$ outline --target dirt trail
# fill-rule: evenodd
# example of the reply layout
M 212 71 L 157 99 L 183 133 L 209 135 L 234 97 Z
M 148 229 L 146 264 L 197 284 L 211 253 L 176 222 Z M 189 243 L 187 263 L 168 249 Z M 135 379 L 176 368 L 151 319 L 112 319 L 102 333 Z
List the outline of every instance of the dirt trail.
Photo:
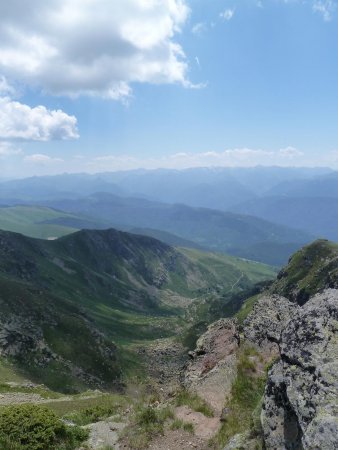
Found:
M 181 430 L 167 430 L 162 437 L 160 436 L 154 439 L 149 446 L 149 449 L 156 450 L 207 450 L 208 446 L 206 441 L 185 431 Z
M 219 417 L 206 417 L 203 413 L 193 411 L 187 406 L 181 406 L 177 407 L 175 413 L 178 419 L 180 419 L 185 423 L 192 423 L 194 427 L 194 434 L 198 437 L 204 440 L 208 440 L 216 434 L 220 428 L 221 424 Z

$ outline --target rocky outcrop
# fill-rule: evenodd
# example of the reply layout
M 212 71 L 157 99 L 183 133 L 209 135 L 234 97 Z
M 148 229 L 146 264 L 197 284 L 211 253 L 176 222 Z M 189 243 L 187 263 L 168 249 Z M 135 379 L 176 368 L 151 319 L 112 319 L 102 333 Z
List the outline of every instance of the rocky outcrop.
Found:
M 2 323 L 0 320 L 0 355 L 5 356 L 24 358 L 27 354 L 31 354 L 33 352 L 37 352 L 44 354 L 45 358 L 49 359 L 53 356 L 51 351 L 49 349 L 44 340 L 41 328 L 36 326 L 31 320 L 21 318 L 17 316 L 12 316 Z
M 299 309 L 298 305 L 292 303 L 284 297 L 276 295 L 264 296 L 259 299 L 254 306 L 253 310 L 244 322 L 244 336 L 249 342 L 273 354 L 278 354 L 278 344 L 280 341 L 281 334 L 286 325 L 289 321 Z
M 286 324 L 280 336 L 279 345 L 281 359 L 273 367 L 269 373 L 261 418 L 266 449 L 313 449 L 324 450 L 338 449 L 338 291 L 331 289 L 310 299 L 306 305 L 294 311 L 291 318 Z
M 230 392 L 232 384 L 236 376 L 236 352 L 238 348 L 240 339 L 236 321 L 228 319 L 222 319 L 209 326 L 207 331 L 198 339 L 195 351 L 189 353 L 191 360 L 188 365 L 184 375 L 184 384 L 187 389 L 195 392 L 210 404 L 216 412 L 220 413 L 224 405 L 226 399 Z
M 30 367 L 36 367 L 48 370 L 48 367 L 55 361 L 58 365 L 59 374 L 62 370 L 65 374 L 71 374 L 76 378 L 90 385 L 102 388 L 104 385 L 101 379 L 82 366 L 64 356 L 61 352 L 53 351 L 53 346 L 50 342 L 50 336 L 58 326 L 63 326 L 60 322 L 56 321 L 56 317 L 50 318 L 46 310 L 46 314 L 39 321 L 33 316 L 20 317 L 19 315 L 9 314 L 6 318 L 0 315 L 0 356 L 13 358 L 11 359 L 17 362 L 28 371 Z M 82 315 L 81 320 L 84 327 L 90 340 L 90 345 L 95 346 L 97 357 L 101 357 L 105 360 L 114 362 L 116 359 L 116 346 L 111 342 Z M 47 337 L 44 330 L 47 330 Z

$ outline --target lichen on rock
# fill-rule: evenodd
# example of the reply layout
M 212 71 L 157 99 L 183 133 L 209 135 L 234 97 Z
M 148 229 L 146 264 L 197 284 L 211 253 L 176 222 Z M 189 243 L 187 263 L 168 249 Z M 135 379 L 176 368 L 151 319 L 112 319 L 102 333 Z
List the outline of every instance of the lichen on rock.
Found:
M 269 373 L 268 382 L 266 387 L 261 418 L 265 444 L 267 449 L 338 449 L 338 290 L 330 289 L 313 297 L 303 307 L 298 309 L 282 331 L 279 345 L 281 360 L 277 362 Z

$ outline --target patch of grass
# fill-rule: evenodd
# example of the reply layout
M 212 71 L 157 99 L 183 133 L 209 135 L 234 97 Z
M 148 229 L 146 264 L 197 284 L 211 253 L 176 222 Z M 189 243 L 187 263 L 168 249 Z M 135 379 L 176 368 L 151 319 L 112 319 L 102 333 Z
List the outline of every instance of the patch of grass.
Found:
M 188 432 L 192 434 L 194 433 L 194 425 L 191 423 L 184 422 L 182 419 L 177 418 L 176 417 L 170 426 L 171 431 L 172 430 L 176 430 L 181 429 Z
M 147 448 L 150 441 L 154 436 L 163 434 L 164 430 L 164 424 L 169 420 L 174 420 L 175 416 L 171 407 L 168 407 L 156 409 L 150 406 L 140 405 L 136 406 L 134 414 L 130 423 L 125 429 L 123 434 L 127 438 L 130 449 L 143 449 Z
M 74 423 L 81 426 L 86 425 L 90 423 L 94 423 L 107 418 L 118 413 L 119 409 L 116 405 L 98 406 L 90 407 L 75 413 L 72 413 L 66 416 L 65 417 Z
M 258 355 L 256 350 L 249 347 L 245 347 L 240 350 L 237 367 L 237 377 L 232 387 L 230 400 L 227 406 L 229 412 L 218 434 L 210 441 L 210 445 L 214 448 L 223 448 L 228 442 L 231 437 L 238 433 L 242 433 L 249 430 L 254 434 L 257 433 L 257 425 L 254 420 L 255 413 L 258 415 L 261 407 L 261 401 L 264 391 L 266 376 L 257 376 L 255 364 L 250 357 Z
M 190 392 L 186 390 L 182 390 L 178 392 L 175 400 L 176 406 L 186 406 L 190 407 L 193 411 L 199 412 L 203 414 L 207 417 L 213 417 L 214 413 L 208 404 L 200 397 L 196 394 Z
M 171 425 L 170 424 L 170 429 L 173 430 L 175 430 L 182 429 L 184 424 L 183 420 L 178 418 L 175 418 Z
M 194 433 L 194 425 L 191 423 L 184 423 L 183 426 L 183 430 L 188 432 L 192 434 Z
M 17 370 L 13 364 L 9 361 L 9 359 L 0 358 L 0 379 L 2 383 L 11 382 L 9 381 L 16 382 L 23 382 L 25 381 L 23 376 L 19 374 Z
M 258 300 L 259 299 L 259 295 L 255 295 L 244 302 L 241 308 L 237 313 L 235 316 L 236 316 L 240 324 L 243 324 L 244 321 L 252 311 L 255 304 Z

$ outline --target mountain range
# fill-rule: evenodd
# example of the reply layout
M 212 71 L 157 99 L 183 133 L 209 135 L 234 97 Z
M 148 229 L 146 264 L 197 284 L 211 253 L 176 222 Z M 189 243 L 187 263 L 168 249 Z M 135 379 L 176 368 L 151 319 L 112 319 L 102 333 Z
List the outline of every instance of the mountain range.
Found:
M 144 228 L 144 234 L 159 238 L 170 244 L 202 248 L 213 251 L 227 253 L 277 266 L 285 263 L 292 252 L 305 243 L 311 241 L 312 236 L 304 232 L 276 224 L 251 216 L 203 208 L 195 208 L 180 204 L 173 205 L 136 198 L 122 197 L 106 193 L 98 193 L 90 196 L 76 199 L 65 199 L 45 201 L 41 203 L 53 209 L 48 214 L 45 206 L 41 209 L 36 221 L 31 226 L 41 233 L 55 233 L 48 236 L 56 236 L 85 227 L 90 228 L 107 228 L 112 227 L 127 231 L 137 230 L 141 235 Z M 20 222 L 16 227 L 14 222 L 5 224 L 5 219 L 10 212 L 12 219 L 18 208 L 18 215 L 23 214 L 33 217 L 38 211 L 35 205 L 31 214 L 29 206 L 14 206 L 0 209 L 0 219 L 9 231 L 20 231 Z M 46 220 L 40 220 L 44 216 Z M 29 232 L 29 226 L 25 232 Z
M 0 202 L 4 206 L 42 206 L 58 210 L 57 215 L 50 213 L 43 220 L 37 210 L 35 224 L 46 226 L 46 233 L 37 237 L 58 236 L 83 228 L 104 228 L 113 227 L 127 231 L 136 230 L 141 233 L 159 238 L 170 244 L 202 248 L 214 251 L 226 252 L 238 256 L 280 266 L 286 262 L 290 255 L 302 245 L 316 238 L 338 239 L 338 233 L 335 226 L 338 216 L 338 174 L 330 169 L 322 168 L 311 169 L 305 168 L 256 167 L 252 168 L 199 168 L 180 171 L 172 170 L 142 170 L 94 174 L 67 174 L 7 181 L 0 183 Z M 0 225 L 9 230 L 20 231 L 20 227 L 8 223 L 9 218 L 3 216 L 10 213 L 3 208 L 0 212 Z M 25 233 L 31 233 L 28 226 Z

